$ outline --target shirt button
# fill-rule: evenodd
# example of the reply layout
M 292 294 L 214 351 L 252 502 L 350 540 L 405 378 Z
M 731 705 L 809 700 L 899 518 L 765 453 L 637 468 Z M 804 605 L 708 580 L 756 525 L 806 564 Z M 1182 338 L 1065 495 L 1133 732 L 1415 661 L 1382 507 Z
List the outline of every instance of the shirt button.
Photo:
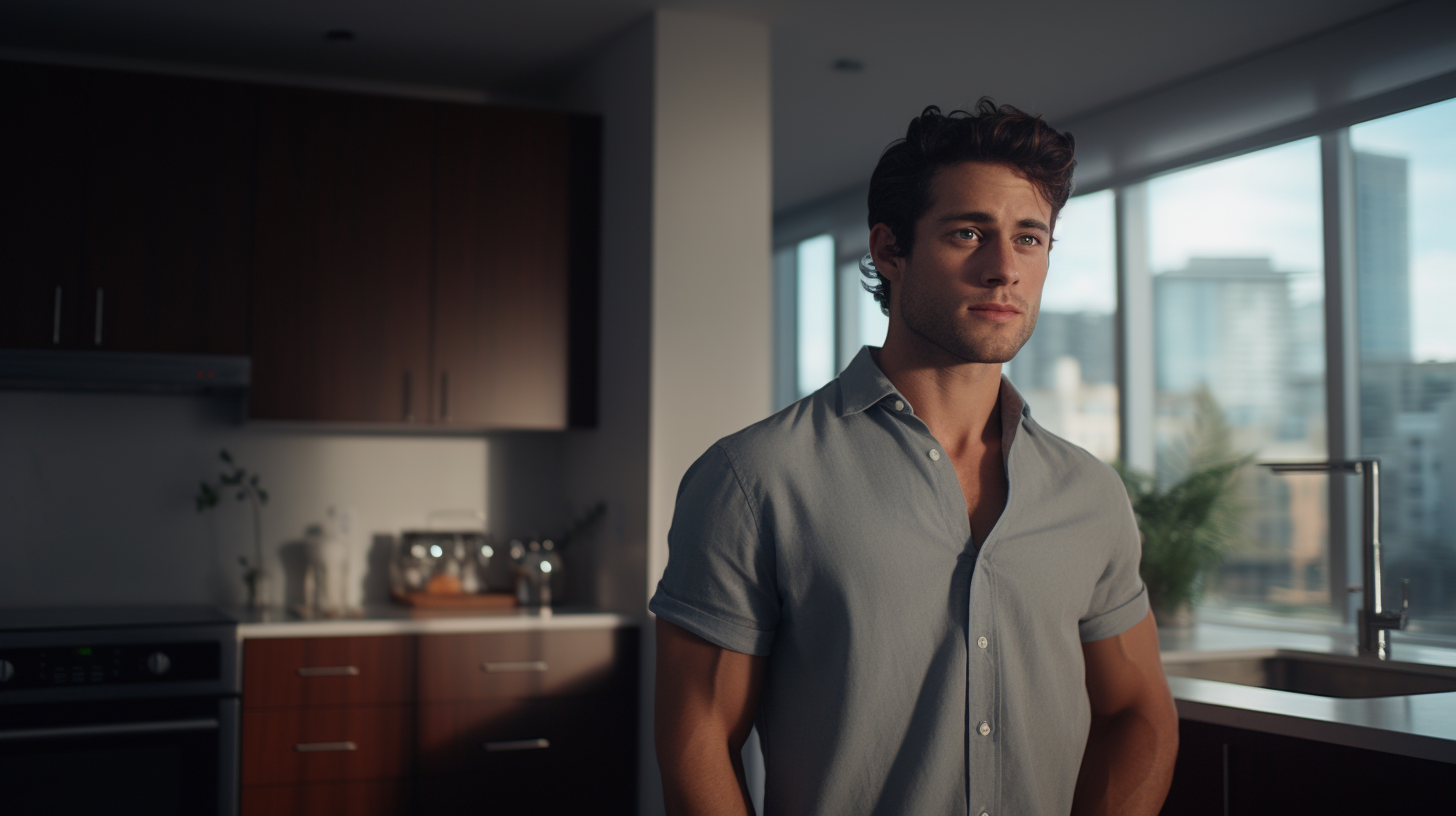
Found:
M 982 736 L 986 736 L 990 734 L 991 730 L 989 723 L 982 721 L 978 727 L 978 731 Z
M 940 452 L 936 449 L 929 449 L 928 454 L 929 458 L 933 461 L 938 461 L 941 456 Z
M 977 643 L 978 647 L 983 649 L 987 648 L 988 644 L 988 640 L 985 636 L 978 637 Z
M 905 403 L 901 400 L 896 400 L 894 403 L 894 407 L 896 411 L 903 411 L 905 408 Z

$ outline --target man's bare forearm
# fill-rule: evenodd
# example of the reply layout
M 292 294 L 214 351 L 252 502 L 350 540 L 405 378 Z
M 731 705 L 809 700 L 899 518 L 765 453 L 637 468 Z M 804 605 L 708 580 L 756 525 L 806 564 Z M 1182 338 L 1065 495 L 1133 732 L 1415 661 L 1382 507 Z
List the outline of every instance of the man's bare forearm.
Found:
M 659 747 L 659 764 L 663 777 L 663 786 L 666 811 L 669 816 L 752 816 L 753 810 L 746 786 L 746 779 L 740 756 L 725 739 L 700 734 L 672 757 L 663 757 L 663 749 Z
M 657 676 L 654 735 L 667 813 L 671 816 L 749 816 L 753 813 L 741 760 L 741 749 L 749 736 L 765 659 L 724 650 L 660 618 L 657 625 Z
M 1077 781 L 1072 812 L 1076 816 L 1100 816 L 1114 814 L 1121 816 L 1153 816 L 1159 812 L 1170 786 L 1177 752 L 1177 727 L 1176 714 L 1170 719 L 1166 711 L 1138 707 L 1093 722 Z

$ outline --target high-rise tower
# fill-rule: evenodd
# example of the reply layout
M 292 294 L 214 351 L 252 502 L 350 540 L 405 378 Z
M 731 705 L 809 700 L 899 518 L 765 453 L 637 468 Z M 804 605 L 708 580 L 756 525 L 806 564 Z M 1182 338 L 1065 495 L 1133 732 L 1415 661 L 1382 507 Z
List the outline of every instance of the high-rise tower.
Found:
M 1412 358 L 1409 247 L 1408 192 L 1408 159 L 1356 151 L 1353 155 L 1355 190 L 1355 246 L 1358 289 L 1358 308 L 1361 356 L 1366 361 L 1407 361 Z

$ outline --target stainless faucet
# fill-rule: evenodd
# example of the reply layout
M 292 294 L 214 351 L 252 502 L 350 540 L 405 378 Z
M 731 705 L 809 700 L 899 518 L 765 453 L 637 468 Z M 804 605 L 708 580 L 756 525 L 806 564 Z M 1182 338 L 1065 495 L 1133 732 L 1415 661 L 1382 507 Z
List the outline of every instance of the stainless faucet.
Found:
M 1318 472 L 1356 474 L 1362 476 L 1362 558 L 1363 580 L 1361 585 L 1350 587 L 1351 591 L 1362 590 L 1363 596 L 1362 608 L 1357 621 L 1357 655 L 1384 661 L 1389 657 L 1390 647 L 1387 632 L 1392 629 L 1405 629 L 1409 604 L 1409 579 L 1403 579 L 1401 606 L 1398 612 L 1383 611 L 1382 592 L 1379 505 L 1379 461 L 1373 457 L 1355 459 L 1320 462 L 1283 463 L 1263 463 L 1276 473 L 1303 472 Z

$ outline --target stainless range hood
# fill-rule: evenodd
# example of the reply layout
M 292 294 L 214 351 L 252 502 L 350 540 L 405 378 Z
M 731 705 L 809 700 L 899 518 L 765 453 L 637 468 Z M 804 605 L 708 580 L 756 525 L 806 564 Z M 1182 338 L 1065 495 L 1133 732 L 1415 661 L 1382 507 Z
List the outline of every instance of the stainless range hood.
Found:
M 0 350 L 0 389 L 19 390 L 76 390 L 122 392 L 197 393 L 217 391 L 235 391 L 248 388 L 252 362 L 245 356 L 154 354 L 96 351 L 40 350 Z

